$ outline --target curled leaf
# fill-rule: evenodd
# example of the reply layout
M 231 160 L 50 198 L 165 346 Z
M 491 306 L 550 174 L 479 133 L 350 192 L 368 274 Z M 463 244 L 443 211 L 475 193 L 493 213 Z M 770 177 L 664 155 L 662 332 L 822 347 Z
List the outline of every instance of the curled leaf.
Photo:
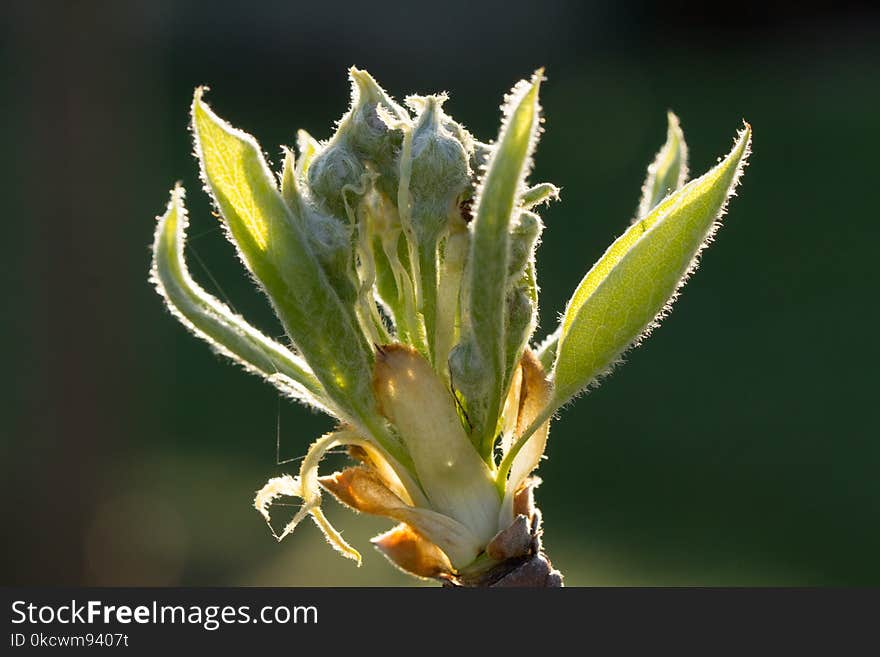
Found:
M 541 183 L 528 188 L 522 195 L 520 201 L 523 209 L 529 209 L 544 203 L 548 203 L 552 200 L 559 200 L 560 190 L 557 186 L 550 183 Z
M 158 218 L 153 247 L 151 278 L 171 311 L 190 331 L 207 342 L 212 348 L 243 366 L 247 370 L 265 378 L 287 395 L 331 414 L 323 386 L 302 358 L 263 334 L 198 285 L 190 276 L 184 257 L 184 250 L 188 220 L 184 202 L 184 189 L 178 186 L 173 191 L 165 214 Z
M 515 434 L 517 438 L 525 436 L 531 429 L 533 422 L 540 417 L 552 399 L 552 387 L 540 362 L 530 350 L 525 350 L 520 364 L 521 378 L 518 413 Z M 538 466 L 546 448 L 550 421 L 548 417 L 537 429 L 533 431 L 511 461 L 509 475 L 504 484 L 504 497 L 499 519 L 499 527 L 506 527 L 513 519 L 514 500 L 529 476 Z
M 405 505 L 402 499 L 412 500 L 417 487 L 408 476 L 403 468 L 373 443 L 346 429 L 342 429 L 324 435 L 313 443 L 302 462 L 299 475 L 295 478 L 288 475 L 271 479 L 256 495 L 254 505 L 265 519 L 276 539 L 280 541 L 293 531 L 304 518 L 310 515 L 324 534 L 330 544 L 345 557 L 361 562 L 360 554 L 342 538 L 338 531 L 330 524 L 321 510 L 321 490 L 318 468 L 323 456 L 331 449 L 338 446 L 354 446 L 366 453 L 371 461 L 383 464 L 376 471 L 384 477 L 370 471 L 375 480 L 380 482 L 383 489 L 400 504 Z M 302 506 L 278 535 L 272 527 L 269 507 L 280 496 L 298 497 L 302 499 Z M 423 497 L 416 492 L 416 498 L 421 504 Z M 391 488 L 395 489 L 399 494 L 392 492 Z

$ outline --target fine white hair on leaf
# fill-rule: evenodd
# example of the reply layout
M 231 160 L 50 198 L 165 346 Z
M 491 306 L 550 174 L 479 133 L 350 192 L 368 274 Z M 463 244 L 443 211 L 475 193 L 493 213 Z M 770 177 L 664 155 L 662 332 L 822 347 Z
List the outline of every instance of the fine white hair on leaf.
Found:
M 736 195 L 736 190 L 751 153 L 751 127 L 744 121 L 745 127 L 738 131 L 734 144 L 734 151 L 741 141 L 745 140 L 721 206 L 671 292 L 658 312 L 644 326 L 633 339 L 623 346 L 604 368 L 599 372 L 577 392 L 561 403 L 560 407 L 565 406 L 579 396 L 595 388 L 620 365 L 624 362 L 629 351 L 641 345 L 670 313 L 684 286 L 699 266 L 702 253 L 707 246 L 712 243 L 726 213 L 730 199 Z M 665 209 L 664 215 L 672 213 L 687 196 L 681 196 L 682 200 Z M 660 219 L 652 224 L 645 235 L 655 229 L 663 221 Z M 680 191 L 683 192 L 692 185 L 698 184 L 703 178 L 697 178 Z M 669 198 L 658 207 L 672 200 Z
M 595 387 L 622 362 L 624 354 L 641 343 L 669 312 L 681 289 L 698 265 L 701 252 L 712 240 L 720 225 L 730 199 L 734 194 L 751 151 L 751 127 L 746 123 L 744 129 L 739 132 L 734 147 L 722 163 L 699 178 L 694 180 L 659 204 L 649 216 L 630 226 L 624 234 L 614 242 L 581 282 L 566 308 L 554 368 L 550 376 L 555 389 L 554 397 L 532 424 L 517 440 L 503 459 L 498 469 L 502 476 L 506 476 L 517 454 L 535 430 L 558 410 L 586 391 Z M 663 294 L 664 300 L 660 306 L 641 327 L 635 328 L 624 323 L 616 329 L 635 336 L 619 344 L 612 353 L 607 344 L 597 353 L 591 352 L 593 343 L 586 349 L 582 348 L 583 332 L 589 329 L 593 341 L 599 329 L 609 329 L 590 321 L 594 313 L 607 313 L 610 305 L 614 303 L 614 291 L 622 285 L 620 276 L 609 283 L 615 269 L 647 239 L 657 235 L 669 237 L 661 228 L 678 227 L 677 223 L 668 223 L 670 217 L 679 217 L 678 211 L 685 212 L 695 197 L 707 204 L 706 195 L 724 189 L 710 215 L 701 214 L 696 222 L 702 235 L 681 270 L 674 268 L 665 273 L 675 281 L 668 293 L 655 289 L 650 294 Z M 603 290 L 597 303 L 584 311 L 591 299 Z M 576 338 L 571 338 L 571 329 L 575 323 L 579 324 Z M 573 347 L 566 352 L 569 339 L 574 339 Z M 650 298 L 641 302 L 654 307 Z M 733 168 L 722 169 L 725 163 Z M 584 364 L 583 358 L 593 358 Z M 702 219 L 708 220 L 704 229 Z M 643 260 L 646 252 L 640 251 Z
M 511 117 L 525 95 L 534 85 L 546 80 L 543 69 L 539 69 L 533 75 L 530 81 L 520 80 L 514 86 L 504 97 L 504 101 L 500 107 L 502 111 L 502 120 L 499 135 L 504 134 Z M 530 134 L 527 153 L 518 182 L 520 190 L 519 197 L 525 190 L 525 182 L 530 174 L 533 166 L 533 154 L 543 131 L 543 119 L 541 115 L 542 109 L 539 103 L 536 108 L 538 115 L 537 124 Z M 475 187 L 473 204 L 475 208 L 479 207 L 481 200 L 486 175 L 498 152 L 498 143 L 489 144 L 490 152 L 485 163 L 477 167 L 478 177 Z
M 252 267 L 234 236 L 229 222 L 224 219 L 224 214 L 209 178 L 199 131 L 196 127 L 196 111 L 199 106 L 211 117 L 212 121 L 224 131 L 245 143 L 259 154 L 260 167 L 266 180 L 273 182 L 278 191 L 277 178 L 268 163 L 268 159 L 254 136 L 232 125 L 217 115 L 203 98 L 205 92 L 209 91 L 210 87 L 203 85 L 196 88 L 190 110 L 190 122 L 188 128 L 193 138 L 193 155 L 199 164 L 199 174 L 203 190 L 211 200 L 214 215 L 220 220 L 223 233 L 256 288 L 262 292 L 272 306 L 274 303 L 268 291 L 254 272 Z
M 673 192 L 681 188 L 687 181 L 689 172 L 688 165 L 688 150 L 679 119 L 672 111 L 667 111 L 667 139 L 655 156 L 648 168 L 646 178 L 641 189 L 641 198 L 637 212 L 632 222 L 636 222 L 647 215 L 659 202 Z
M 551 372 L 554 362 L 559 339 L 562 331 L 562 315 L 557 319 L 557 328 L 540 342 L 535 349 L 535 353 L 538 358 L 547 372 Z
M 185 194 L 184 189 L 178 185 L 173 189 L 165 215 L 157 217 L 150 277 L 157 291 L 164 299 L 169 310 L 189 331 L 209 344 L 213 350 L 237 363 L 249 372 L 261 376 L 287 396 L 331 415 L 336 415 L 317 378 L 302 358 L 257 330 L 223 303 L 203 289 L 191 278 L 185 262 L 184 253 L 188 215 L 183 201 Z

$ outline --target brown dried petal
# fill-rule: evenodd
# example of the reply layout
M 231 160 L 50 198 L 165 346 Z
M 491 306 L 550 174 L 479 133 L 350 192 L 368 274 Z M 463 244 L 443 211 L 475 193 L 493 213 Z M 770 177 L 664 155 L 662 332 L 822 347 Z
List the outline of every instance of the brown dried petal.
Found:
M 523 354 L 521 362 L 522 380 L 519 398 L 519 410 L 516 433 L 520 436 L 546 407 L 552 394 L 552 387 L 540 362 L 532 350 L 527 348 Z
M 387 516 L 392 510 L 405 506 L 404 502 L 387 487 L 373 471 L 363 466 L 355 466 L 319 479 L 321 486 L 336 497 L 342 503 L 364 513 Z
M 466 564 L 471 562 L 481 550 L 480 542 L 469 529 L 454 519 L 429 509 L 410 506 L 388 488 L 377 473 L 365 466 L 355 466 L 319 479 L 321 486 L 336 497 L 340 502 L 358 511 L 370 514 L 388 517 L 411 526 L 435 545 L 455 564 Z
M 423 578 L 435 578 L 453 573 L 453 569 L 446 555 L 436 546 L 413 530 L 409 525 L 402 523 L 389 531 L 373 538 L 372 542 L 392 563 L 405 572 Z

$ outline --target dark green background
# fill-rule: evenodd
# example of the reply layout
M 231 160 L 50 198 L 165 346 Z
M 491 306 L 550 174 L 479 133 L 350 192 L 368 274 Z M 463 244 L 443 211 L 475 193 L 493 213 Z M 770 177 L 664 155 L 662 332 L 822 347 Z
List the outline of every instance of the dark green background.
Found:
M 743 117 L 755 128 L 753 158 L 722 229 L 670 318 L 603 386 L 574 405 L 554 424 L 538 500 L 545 512 L 547 550 L 572 584 L 880 585 L 880 442 L 876 425 L 878 190 L 880 34 L 877 12 L 838 2 L 835 10 L 725 4 L 708 14 L 702 3 L 589 3 L 445 2 L 429 12 L 408 3 L 177 3 L 165 2 L 5 2 L 0 60 L 5 87 L 1 118 L 4 129 L 2 376 L 3 583 L 349 585 L 410 583 L 368 547 L 367 537 L 388 524 L 327 507 L 366 559 L 361 570 L 335 556 L 310 524 L 278 546 L 251 505 L 252 493 L 269 477 L 297 466 L 275 466 L 277 432 L 282 458 L 298 456 L 331 422 L 278 399 L 270 387 L 217 358 L 170 317 L 146 281 L 153 225 L 175 179 L 187 186 L 193 219 L 189 257 L 194 276 L 270 333 L 280 331 L 224 241 L 197 179 L 187 127 L 187 108 L 194 85 L 211 84 L 210 100 L 221 115 L 256 135 L 277 165 L 280 144 L 291 144 L 298 126 L 323 139 L 347 105 L 346 67 L 366 66 L 393 95 L 444 90 L 452 94 L 447 109 L 485 140 L 497 134 L 498 103 L 512 83 L 544 64 L 546 131 L 537 154 L 534 178 L 563 186 L 562 201 L 544 212 L 547 229 L 539 255 L 543 334 L 549 330 L 581 276 L 633 215 L 646 165 L 664 138 L 666 108 L 680 114 L 696 174 L 728 150 Z

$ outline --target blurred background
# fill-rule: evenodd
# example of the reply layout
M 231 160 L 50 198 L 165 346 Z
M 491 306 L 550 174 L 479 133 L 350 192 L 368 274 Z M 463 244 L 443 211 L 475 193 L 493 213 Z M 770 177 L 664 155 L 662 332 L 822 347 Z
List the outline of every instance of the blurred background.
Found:
M 548 81 L 542 90 L 546 121 L 533 179 L 562 185 L 562 201 L 543 212 L 547 228 L 539 255 L 543 334 L 551 330 L 575 284 L 634 214 L 645 168 L 665 137 L 665 109 L 678 112 L 691 150 L 691 171 L 699 175 L 727 151 L 743 117 L 754 126 L 754 156 L 723 228 L 669 319 L 605 384 L 567 410 L 554 425 L 537 500 L 545 513 L 546 549 L 572 585 L 880 585 L 880 439 L 876 417 L 878 220 L 876 206 L 880 133 L 880 12 L 854 4 L 720 4 L 713 14 L 697 2 L 480 2 L 452 0 L 422 8 L 413 3 L 91 1 L 2 3 L 3 224 L 2 403 L 2 584 L 205 585 L 409 585 L 366 541 L 389 523 L 348 513 L 329 501 L 326 507 L 366 558 L 361 570 L 332 553 L 311 523 L 277 545 L 250 502 L 268 477 L 297 468 L 276 462 L 298 456 L 331 422 L 277 397 L 269 386 L 216 357 L 168 314 L 146 279 L 154 221 L 176 179 L 188 187 L 192 224 L 188 257 L 195 277 L 272 335 L 281 331 L 226 244 L 198 181 L 186 119 L 193 86 L 211 84 L 209 99 L 219 114 L 257 137 L 277 166 L 281 144 L 293 144 L 297 127 L 325 139 L 348 100 L 347 66 L 365 67 L 398 99 L 411 92 L 449 91 L 448 110 L 484 141 L 496 136 L 501 98 L 515 81 L 546 65 Z

